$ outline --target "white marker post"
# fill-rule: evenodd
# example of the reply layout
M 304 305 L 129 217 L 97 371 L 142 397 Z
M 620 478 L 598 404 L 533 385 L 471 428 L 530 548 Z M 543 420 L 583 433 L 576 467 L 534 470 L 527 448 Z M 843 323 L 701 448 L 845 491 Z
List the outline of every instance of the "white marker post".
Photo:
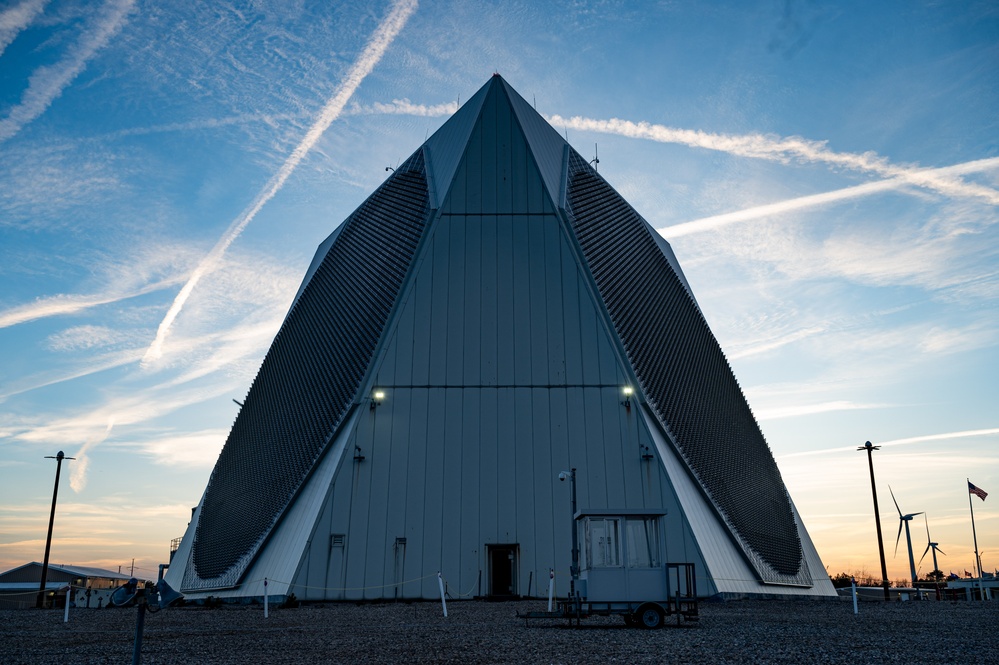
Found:
M 264 618 L 267 619 L 269 615 L 269 601 L 267 588 L 268 582 L 267 578 L 264 578 Z
M 851 577 L 851 591 L 853 604 L 854 614 L 857 615 L 858 613 L 858 607 L 857 590 L 855 577 Z
M 554 570 L 550 568 L 550 576 L 548 592 L 548 613 L 553 611 L 554 580 Z
M 72 586 L 67 587 L 64 614 L 64 623 L 68 622 L 69 616 L 70 598 L 71 596 Z
M 443 615 L 445 618 L 448 616 L 445 596 L 445 592 L 444 585 L 440 571 L 438 571 L 438 577 L 441 599 L 442 603 Z

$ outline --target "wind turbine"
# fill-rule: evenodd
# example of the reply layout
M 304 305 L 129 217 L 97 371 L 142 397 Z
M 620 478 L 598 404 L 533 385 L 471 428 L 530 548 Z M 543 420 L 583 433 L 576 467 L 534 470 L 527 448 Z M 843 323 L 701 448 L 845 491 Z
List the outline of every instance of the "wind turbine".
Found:
M 920 564 L 931 548 L 933 552 L 933 573 L 939 573 L 942 577 L 942 572 L 939 568 L 937 562 L 937 554 L 938 550 L 943 554 L 946 554 L 938 548 L 938 543 L 932 541 L 929 533 L 927 516 L 924 513 L 924 521 L 926 528 L 927 538 L 928 542 L 927 547 L 920 559 Z M 940 577 L 934 576 L 933 580 L 937 600 L 940 600 Z
M 928 552 L 932 549 L 933 553 L 933 559 L 934 571 L 938 571 L 937 556 L 938 551 L 942 554 L 947 554 L 938 548 L 938 543 L 930 541 L 931 539 L 928 527 L 928 521 L 924 513 L 924 521 L 926 525 L 926 530 L 928 542 L 927 547 L 922 556 L 919 562 L 920 564 Z
M 909 527 L 909 523 L 913 517 L 923 513 L 922 512 L 903 515 L 899 507 L 891 489 L 889 485 L 889 489 L 898 512 L 900 520 L 900 524 L 895 547 L 895 553 L 897 556 L 897 548 L 903 526 L 904 525 L 907 541 L 909 559 L 911 576 L 913 587 L 915 587 L 917 579 L 917 573 L 912 549 L 911 538 Z

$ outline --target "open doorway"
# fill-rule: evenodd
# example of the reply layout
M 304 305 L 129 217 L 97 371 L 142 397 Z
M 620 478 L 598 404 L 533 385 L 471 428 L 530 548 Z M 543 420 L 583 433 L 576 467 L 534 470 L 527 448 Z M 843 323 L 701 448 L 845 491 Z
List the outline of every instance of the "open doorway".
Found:
M 517 596 L 517 569 L 519 544 L 507 544 L 505 545 L 487 545 L 488 566 L 489 596 L 500 598 L 511 598 Z

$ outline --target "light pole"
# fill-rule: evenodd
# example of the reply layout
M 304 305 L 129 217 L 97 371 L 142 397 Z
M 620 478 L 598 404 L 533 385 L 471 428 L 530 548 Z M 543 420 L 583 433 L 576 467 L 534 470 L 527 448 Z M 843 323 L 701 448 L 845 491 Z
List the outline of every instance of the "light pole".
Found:
M 65 457 L 64 452 L 60 450 L 55 457 L 49 456 L 44 457 L 47 459 L 56 459 L 57 463 L 57 469 L 56 473 L 45 549 L 39 591 L 36 606 L 39 609 L 44 607 L 48 568 L 52 535 L 62 461 L 76 459 Z
M 878 541 L 880 559 L 882 576 L 882 584 L 884 591 L 884 598 L 886 601 L 890 600 L 889 583 L 887 578 L 887 574 L 879 512 L 872 458 L 872 451 L 880 449 L 880 446 L 874 446 L 869 440 L 862 446 L 856 450 L 866 450 L 868 456 L 872 489 Z
M 576 469 L 572 467 L 569 472 L 560 472 L 558 477 L 562 482 L 568 477 L 570 481 L 570 490 L 572 521 L 571 526 L 572 549 L 571 551 L 572 557 L 570 585 L 570 597 L 575 597 L 575 582 L 578 578 L 579 572 L 578 524 L 575 517 L 576 511 Z

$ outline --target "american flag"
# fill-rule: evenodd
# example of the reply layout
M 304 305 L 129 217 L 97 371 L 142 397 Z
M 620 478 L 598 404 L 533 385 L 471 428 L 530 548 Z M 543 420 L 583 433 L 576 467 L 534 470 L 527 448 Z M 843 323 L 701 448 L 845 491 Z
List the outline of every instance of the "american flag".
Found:
M 989 494 L 982 489 L 977 487 L 969 481 L 968 484 L 969 493 L 973 494 L 977 496 L 984 501 Z

